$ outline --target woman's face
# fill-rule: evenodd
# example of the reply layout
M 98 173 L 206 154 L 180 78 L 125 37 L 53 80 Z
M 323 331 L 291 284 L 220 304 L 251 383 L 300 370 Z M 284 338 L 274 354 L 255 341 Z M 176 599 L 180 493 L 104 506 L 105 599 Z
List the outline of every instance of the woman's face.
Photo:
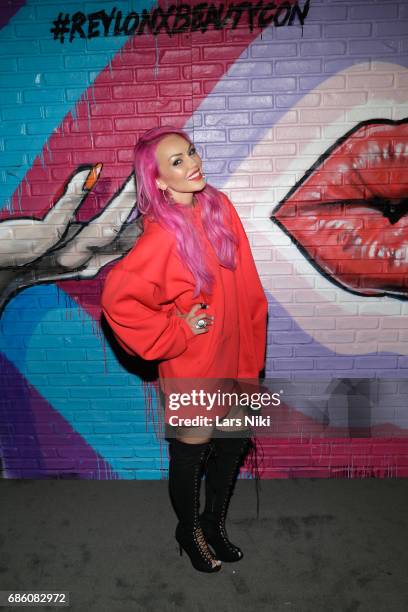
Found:
M 156 149 L 156 158 L 158 163 L 159 177 L 155 180 L 159 189 L 167 189 L 174 200 L 182 204 L 188 205 L 192 203 L 194 193 L 203 189 L 206 183 L 201 173 L 202 169 L 202 161 L 193 144 L 188 141 L 178 134 L 169 134 L 160 141 Z

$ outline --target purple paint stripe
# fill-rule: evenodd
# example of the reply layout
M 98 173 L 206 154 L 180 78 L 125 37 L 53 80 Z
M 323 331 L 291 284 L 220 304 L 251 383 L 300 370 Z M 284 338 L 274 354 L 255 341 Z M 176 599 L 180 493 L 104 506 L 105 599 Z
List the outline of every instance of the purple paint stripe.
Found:
M 26 4 L 26 0 L 2 0 L 0 3 L 0 29 L 7 25 L 11 18 L 17 13 L 20 8 Z
M 0 454 L 4 478 L 51 478 L 90 479 L 94 473 L 101 480 L 110 480 L 119 478 L 110 466 L 70 425 L 27 381 L 5 357 L 0 354 L 0 380 L 2 391 L 2 400 L 0 406 Z
M 408 356 L 386 351 L 381 352 L 346 355 L 338 355 L 329 348 L 315 340 L 309 333 L 301 328 L 285 308 L 275 299 L 271 293 L 267 292 L 269 307 L 268 335 L 269 335 L 267 364 L 266 368 L 267 376 L 272 376 L 293 374 L 301 377 L 304 373 L 308 376 L 325 378 L 328 374 L 340 377 L 344 376 L 394 378 L 403 379 L 407 378 Z M 283 367 L 285 359 L 288 363 L 288 368 L 274 369 L 275 361 L 281 358 Z M 314 358 L 320 361 L 328 367 L 319 368 L 315 367 Z M 358 367 L 354 366 L 349 362 L 358 363 Z
M 223 165 L 228 158 L 228 173 L 233 174 L 254 145 L 262 140 L 266 132 L 306 95 L 327 79 L 357 64 L 369 61 L 390 62 L 408 68 L 408 54 L 391 51 L 398 41 L 403 44 L 404 36 L 389 36 L 380 41 L 375 38 L 364 40 L 364 47 L 356 47 L 345 56 L 337 50 L 338 40 L 325 40 L 324 54 L 320 51 L 321 37 L 314 34 L 312 25 L 302 56 L 285 57 L 274 54 L 274 49 L 280 50 L 283 35 L 291 35 L 283 42 L 300 44 L 305 41 L 300 30 L 291 28 L 283 33 L 271 27 L 251 43 L 198 108 L 193 116 L 201 116 L 200 120 L 190 121 L 192 125 L 206 126 L 194 128 L 194 142 L 203 146 L 203 159 L 210 166 Z M 235 128 L 244 128 L 242 135 L 225 144 L 222 133 L 217 140 L 216 128 L 224 129 L 224 121 L 231 133 Z M 342 39 L 353 38 L 354 20 L 342 24 Z M 380 23 L 388 18 L 388 11 L 385 5 L 383 14 L 377 12 L 375 22 Z M 250 126 L 244 116 L 241 124 L 239 117 L 251 108 L 252 120 Z M 215 176 L 214 184 L 222 190 L 226 177 Z M 251 78 L 251 91 L 244 91 L 245 78 Z M 223 104 L 226 98 L 228 107 Z M 269 63 L 272 70 L 267 70 Z M 304 30 L 307 35 L 307 25 Z

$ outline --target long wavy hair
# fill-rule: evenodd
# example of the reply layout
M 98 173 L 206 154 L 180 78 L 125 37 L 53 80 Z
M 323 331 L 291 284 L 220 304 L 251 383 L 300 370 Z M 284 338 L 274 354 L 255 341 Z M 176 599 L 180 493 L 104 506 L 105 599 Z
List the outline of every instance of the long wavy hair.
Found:
M 142 135 L 137 144 L 134 151 L 134 164 L 137 192 L 137 207 L 142 216 L 147 216 L 175 235 L 178 254 L 181 260 L 191 272 L 196 282 L 193 297 L 197 297 L 200 292 L 211 294 L 214 278 L 205 261 L 204 247 L 198 233 L 189 219 L 190 209 L 174 201 L 169 202 L 164 192 L 159 189 L 156 183 L 159 173 L 156 151 L 157 145 L 167 135 L 176 134 L 182 136 L 187 142 L 191 143 L 191 139 L 183 130 L 172 127 L 150 129 Z M 203 190 L 194 194 L 201 208 L 203 229 L 215 252 L 221 265 L 229 269 L 234 269 L 236 265 L 236 255 L 237 239 L 234 233 L 225 224 L 225 208 L 222 202 L 222 193 L 207 183 Z

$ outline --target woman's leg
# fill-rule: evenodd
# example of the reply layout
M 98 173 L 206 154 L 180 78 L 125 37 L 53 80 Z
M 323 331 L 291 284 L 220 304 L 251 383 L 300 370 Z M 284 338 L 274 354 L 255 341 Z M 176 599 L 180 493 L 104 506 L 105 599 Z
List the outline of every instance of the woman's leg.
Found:
M 175 437 L 179 440 L 191 444 L 199 444 L 207 442 L 211 439 L 214 427 L 176 427 Z
M 194 437 L 194 432 L 184 430 L 179 437 L 171 439 L 169 443 L 170 456 L 169 471 L 169 489 L 170 497 L 179 521 L 176 530 L 176 538 L 180 546 L 180 555 L 183 548 L 187 552 L 194 567 L 199 571 L 212 572 L 218 571 L 222 565 L 209 548 L 203 534 L 199 520 L 201 478 L 210 448 L 209 438 L 205 436 L 204 431 Z
M 230 501 L 233 494 L 239 471 L 251 444 L 250 440 L 251 430 L 244 425 L 244 412 L 242 407 L 233 407 L 227 416 L 230 419 L 241 419 L 241 425 L 237 420 L 235 425 L 216 426 L 212 443 L 213 451 L 207 460 L 206 485 L 206 502 L 204 511 L 200 517 L 200 522 L 207 540 L 214 550 L 219 559 L 230 562 L 239 561 L 243 556 L 242 550 L 229 541 L 225 524 Z
M 225 425 L 220 424 L 215 427 L 216 432 L 227 432 L 229 431 L 236 432 L 248 430 L 248 427 L 245 423 L 245 416 L 247 413 L 247 407 L 243 406 L 235 405 L 237 406 L 232 406 L 228 413 L 223 418 L 227 419 Z

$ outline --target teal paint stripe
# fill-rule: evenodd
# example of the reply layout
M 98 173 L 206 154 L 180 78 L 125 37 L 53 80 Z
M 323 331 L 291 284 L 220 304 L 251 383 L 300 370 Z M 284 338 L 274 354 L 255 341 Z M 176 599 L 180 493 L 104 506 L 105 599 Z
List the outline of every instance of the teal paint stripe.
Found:
M 7 305 L 0 323 L 0 349 L 28 381 L 96 451 L 108 463 L 121 479 L 140 479 L 144 477 L 159 478 L 160 456 L 159 444 L 150 424 L 147 433 L 144 414 L 144 398 L 141 380 L 123 368 L 107 343 L 106 348 L 107 373 L 104 368 L 103 340 L 95 332 L 96 322 L 66 294 L 55 285 L 44 284 L 29 288 L 21 292 Z
M 0 167 L 0 190 L 1 208 L 10 207 L 11 198 L 36 158 L 42 155 L 43 148 L 54 130 L 58 127 L 84 93 L 93 83 L 99 72 L 108 67 L 113 57 L 127 41 L 129 37 L 119 36 L 99 37 L 85 40 L 79 38 L 61 44 L 58 40 L 54 40 L 50 30 L 53 22 L 60 12 L 72 14 L 78 11 L 86 13 L 104 9 L 109 15 L 115 6 L 124 15 L 133 10 L 139 12 L 156 4 L 151 0 L 121 0 L 117 2 L 102 0 L 93 4 L 80 0 L 65 2 L 29 0 L 0 32 L 0 84 L 2 91 L 0 141 L 2 152 Z M 30 121 L 30 125 L 38 121 L 40 135 L 33 136 L 26 133 L 25 117 L 26 113 L 37 118 Z M 12 134 L 5 120 L 13 117 L 17 120 L 12 127 Z M 50 114 L 46 111 L 49 103 L 54 103 Z

